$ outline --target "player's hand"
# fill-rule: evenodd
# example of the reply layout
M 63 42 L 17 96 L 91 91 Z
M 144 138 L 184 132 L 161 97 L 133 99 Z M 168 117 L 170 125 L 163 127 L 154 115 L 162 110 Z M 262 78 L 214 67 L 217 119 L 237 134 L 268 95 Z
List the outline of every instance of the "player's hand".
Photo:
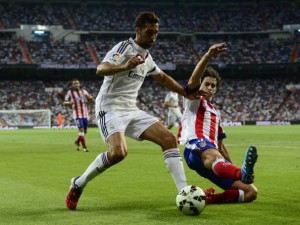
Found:
M 217 55 L 226 51 L 227 51 L 228 47 L 227 43 L 223 42 L 224 43 L 219 43 L 212 45 L 209 49 L 207 53 L 210 57 L 213 57 Z
M 128 70 L 132 69 L 139 65 L 140 64 L 144 63 L 145 61 L 142 56 L 141 54 L 136 54 L 136 55 L 131 57 L 127 62 L 125 65 L 125 68 Z
M 62 103 L 66 106 L 70 106 L 74 104 L 74 101 L 72 100 L 70 101 Z

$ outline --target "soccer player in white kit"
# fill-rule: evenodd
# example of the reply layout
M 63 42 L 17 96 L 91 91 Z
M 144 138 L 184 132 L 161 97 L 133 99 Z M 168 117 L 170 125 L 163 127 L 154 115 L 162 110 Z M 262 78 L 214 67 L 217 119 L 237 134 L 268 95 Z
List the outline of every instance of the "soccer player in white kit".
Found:
M 229 153 L 223 141 L 226 136 L 221 125 L 221 118 L 219 110 L 217 110 L 212 101 L 219 85 L 221 79 L 217 71 L 210 67 L 206 68 L 209 59 L 228 49 L 226 43 L 220 43 L 211 46 L 208 51 L 201 59 L 198 63 L 190 78 L 185 85 L 185 89 L 187 93 L 192 93 L 195 91 L 203 91 L 204 93 L 199 99 L 193 100 L 185 99 L 185 110 L 183 114 L 182 125 L 182 130 L 180 140 L 180 144 L 185 144 L 184 157 L 189 167 L 197 172 L 201 176 L 209 180 L 224 190 L 224 192 L 217 194 L 214 193 L 214 188 L 210 188 L 205 190 L 207 197 L 207 204 L 227 203 L 246 202 L 250 202 L 256 199 L 257 195 L 257 190 L 252 183 L 254 180 L 254 167 L 257 157 L 257 151 L 254 146 L 250 146 L 247 150 L 243 165 L 240 169 L 232 163 Z
M 177 93 L 172 91 L 171 91 L 167 93 L 167 94 L 164 101 L 164 107 L 166 107 L 168 109 L 167 124 L 168 127 L 166 128 L 171 129 L 176 123 L 176 122 L 180 123 L 182 116 L 181 110 L 179 106 L 179 98 Z
M 138 92 L 142 85 L 145 78 L 149 75 L 162 86 L 187 97 L 183 87 L 173 79 L 162 71 L 154 62 L 148 50 L 155 42 L 159 31 L 159 18 L 152 12 L 142 12 L 136 17 L 135 26 L 136 37 L 119 43 L 112 48 L 106 55 L 102 62 L 97 68 L 96 74 L 100 76 L 106 76 L 96 99 L 96 109 L 95 109 L 97 124 L 101 133 L 103 141 L 108 144 L 108 150 L 98 155 L 83 174 L 79 177 L 74 177 L 71 181 L 71 186 L 66 199 L 67 208 L 75 210 L 80 196 L 87 183 L 110 167 L 122 161 L 127 156 L 127 144 L 125 136 L 138 140 L 149 140 L 161 146 L 165 163 L 173 178 L 177 188 L 179 190 L 187 185 L 182 159 L 177 145 L 176 138 L 157 118 L 137 108 L 136 103 Z

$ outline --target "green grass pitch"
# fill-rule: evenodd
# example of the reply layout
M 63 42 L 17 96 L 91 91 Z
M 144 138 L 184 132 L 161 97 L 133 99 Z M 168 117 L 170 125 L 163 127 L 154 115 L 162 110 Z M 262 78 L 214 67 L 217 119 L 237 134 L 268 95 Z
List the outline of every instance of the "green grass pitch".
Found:
M 69 225 L 73 224 L 98 225 L 140 224 L 145 225 L 176 224 L 218 225 L 247 224 L 263 225 L 270 224 L 274 225 L 281 224 L 295 225 L 300 223 L 300 126 L 259 126 L 225 127 L 227 138 L 225 142 L 230 151 L 233 161 L 241 166 L 246 148 L 250 145 L 255 145 L 258 149 L 259 156 L 255 171 L 256 178 L 255 184 L 259 191 L 258 199 L 254 202 L 249 204 L 209 205 L 200 216 L 185 216 L 177 210 L 175 203 L 176 189 L 171 177 L 164 163 L 160 148 L 149 142 L 138 142 L 127 138 L 129 153 L 126 159 L 119 164 L 111 168 L 91 182 L 84 190 L 76 211 L 70 211 L 66 209 L 64 200 L 69 187 L 70 179 L 74 176 L 82 174 L 87 167 L 99 153 L 107 149 L 100 138 L 99 131 L 95 128 L 90 128 L 86 137 L 90 153 L 77 152 L 73 143 L 78 133 L 77 130 L 30 130 L 0 131 L 0 224 Z M 211 186 L 209 182 L 200 177 L 185 166 L 187 178 L 190 184 L 195 184 L 204 189 Z

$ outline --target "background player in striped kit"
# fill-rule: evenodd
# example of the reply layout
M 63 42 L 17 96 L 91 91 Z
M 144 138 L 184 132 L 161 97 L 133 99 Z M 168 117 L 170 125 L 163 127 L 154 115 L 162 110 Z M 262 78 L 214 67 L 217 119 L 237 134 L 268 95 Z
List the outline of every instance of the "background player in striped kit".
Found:
M 180 123 L 182 116 L 181 110 L 179 106 L 179 98 L 177 93 L 172 91 L 171 91 L 167 93 L 167 94 L 164 101 L 164 108 L 165 106 L 168 110 L 167 121 L 167 128 L 170 129 L 176 124 L 176 122 Z
M 80 196 L 85 186 L 94 178 L 110 167 L 122 161 L 127 155 L 127 144 L 125 136 L 138 140 L 148 140 L 157 144 L 161 147 L 166 165 L 172 176 L 178 190 L 179 190 L 187 185 L 182 159 L 177 144 L 176 137 L 155 117 L 137 108 L 136 101 L 138 93 L 146 77 L 150 76 L 162 86 L 187 97 L 183 87 L 159 68 L 152 58 L 148 49 L 155 43 L 159 29 L 159 18 L 152 12 L 142 12 L 136 17 L 135 26 L 136 37 L 119 43 L 112 48 L 106 55 L 102 62 L 97 68 L 96 74 L 100 76 L 104 76 L 104 80 L 96 100 L 96 108 L 95 110 L 97 123 L 103 140 L 108 146 L 108 150 L 98 155 L 86 170 L 80 177 L 74 177 L 71 181 L 71 186 L 66 198 L 67 207 L 72 210 L 75 210 Z M 105 190 L 100 191 L 105 195 Z
M 215 107 L 212 100 L 220 84 L 221 79 L 217 71 L 210 67 L 206 68 L 209 59 L 227 50 L 227 43 L 220 43 L 211 46 L 208 51 L 201 59 L 198 63 L 190 78 L 185 85 L 186 93 L 191 93 L 195 91 L 206 91 L 205 95 L 196 100 L 191 100 L 185 99 L 185 110 L 183 114 L 182 125 L 182 130 L 180 139 L 180 143 L 185 145 L 184 156 L 188 166 L 195 171 L 201 176 L 206 178 L 217 185 L 225 191 L 219 194 L 214 194 L 214 188 L 210 188 L 206 190 L 208 204 L 244 202 L 250 202 L 256 199 L 257 195 L 257 190 L 252 183 L 254 180 L 254 167 L 257 157 L 257 152 L 255 146 L 250 146 L 247 150 L 243 165 L 240 169 L 232 163 L 229 153 L 223 141 L 226 136 L 222 128 L 220 112 Z
M 93 97 L 84 89 L 80 89 L 80 83 L 78 79 L 74 78 L 72 81 L 72 89 L 68 91 L 65 97 L 64 105 L 68 106 L 72 106 L 73 112 L 73 116 L 79 131 L 79 135 L 75 143 L 76 146 L 78 151 L 80 150 L 80 143 L 82 144 L 83 150 L 83 151 L 88 152 L 88 150 L 85 141 L 85 134 L 87 133 L 88 121 L 88 110 L 87 105 L 89 101 L 92 102 L 94 101 Z

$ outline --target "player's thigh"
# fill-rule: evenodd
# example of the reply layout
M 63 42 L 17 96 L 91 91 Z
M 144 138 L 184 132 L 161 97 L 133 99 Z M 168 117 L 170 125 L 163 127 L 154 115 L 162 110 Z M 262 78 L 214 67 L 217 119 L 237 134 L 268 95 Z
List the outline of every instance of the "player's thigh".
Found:
M 88 119 L 87 118 L 83 118 L 83 129 L 85 133 L 87 133 L 88 123 Z
M 130 113 L 129 116 L 129 121 L 128 126 L 127 126 L 125 131 L 125 135 L 129 137 L 139 141 L 143 140 L 142 135 L 146 130 L 154 124 L 159 121 L 158 118 L 155 117 L 149 114 L 144 111 L 140 110 Z
M 82 129 L 82 131 L 84 126 L 83 119 L 81 118 L 76 118 L 75 121 L 77 126 L 79 130 Z
M 209 180 L 213 183 L 217 185 L 219 187 L 225 190 L 230 189 L 234 181 L 235 180 L 229 179 L 224 179 L 219 177 L 211 170 L 206 168 L 203 163 L 200 155 L 197 151 L 186 148 L 185 147 L 184 153 L 184 157 L 186 161 L 188 166 L 193 170 L 194 170 L 201 176 Z
M 174 113 L 176 117 L 176 119 L 180 121 L 182 118 L 182 114 L 179 108 L 176 108 L 176 110 L 174 110 Z
M 177 146 L 177 141 L 175 136 L 160 122 L 157 122 L 153 124 L 144 131 L 141 136 L 141 139 L 151 141 L 161 146 L 163 150 L 166 150 L 172 148 L 176 148 Z
M 107 112 L 100 112 L 98 117 L 97 118 L 96 122 L 103 140 L 107 145 L 108 143 L 108 138 L 112 135 L 116 133 L 123 133 L 124 135 L 127 126 L 130 121 L 127 117 L 128 117 L 126 114 L 118 113 L 111 111 Z M 112 140 L 116 139 L 112 138 Z M 122 139 L 121 137 L 120 140 Z M 113 141 L 111 142 L 114 143 Z
M 199 155 L 203 164 L 207 169 L 212 170 L 212 164 L 218 159 L 224 159 L 224 158 L 216 148 L 209 140 L 204 138 L 205 139 L 196 139 L 189 141 L 186 147 L 191 147 L 194 153 Z
M 167 123 L 169 125 L 174 124 L 176 121 L 176 116 L 175 118 L 174 114 L 170 113 L 168 116 Z
M 212 168 L 212 164 L 218 159 L 224 159 L 224 157 L 220 154 L 219 150 L 218 152 L 215 148 L 211 148 L 207 149 L 205 151 L 201 152 L 201 156 L 203 163 L 204 164 L 206 168 L 211 170 Z

